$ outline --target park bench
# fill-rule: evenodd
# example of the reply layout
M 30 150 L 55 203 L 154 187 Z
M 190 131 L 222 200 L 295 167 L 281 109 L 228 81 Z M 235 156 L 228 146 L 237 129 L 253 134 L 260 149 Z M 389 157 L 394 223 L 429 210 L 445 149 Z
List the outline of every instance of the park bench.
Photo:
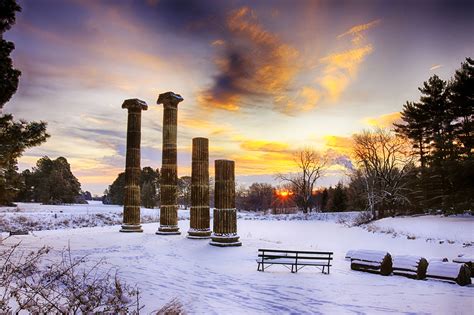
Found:
M 299 270 L 307 266 L 312 266 L 321 268 L 323 273 L 329 274 L 330 270 L 333 252 L 298 251 L 292 250 L 285 250 L 277 249 L 279 250 L 267 249 L 259 249 L 257 262 L 258 264 L 257 270 L 262 272 L 267 268 L 273 265 L 282 265 L 289 269 L 292 273 L 296 273 Z

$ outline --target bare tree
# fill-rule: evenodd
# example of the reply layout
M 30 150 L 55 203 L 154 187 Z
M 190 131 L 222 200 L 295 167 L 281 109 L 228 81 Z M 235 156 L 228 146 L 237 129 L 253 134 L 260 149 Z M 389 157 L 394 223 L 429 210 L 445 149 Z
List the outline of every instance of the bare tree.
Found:
M 312 209 L 313 205 L 313 200 L 312 195 L 317 181 L 323 174 L 323 170 L 327 163 L 327 157 L 323 156 L 319 153 L 309 148 L 306 148 L 295 153 L 294 158 L 294 162 L 298 169 L 297 173 L 284 174 L 280 173 L 276 175 L 276 178 L 280 180 L 291 184 L 293 193 L 293 197 L 298 207 L 306 213 Z
M 393 207 L 400 204 L 409 203 L 407 196 L 408 191 L 406 178 L 412 171 L 414 167 L 412 155 L 406 139 L 395 135 L 391 130 L 377 128 L 373 130 L 366 130 L 353 136 L 354 144 L 353 153 L 356 162 L 365 184 L 365 190 L 367 197 L 368 208 L 371 212 L 374 219 L 377 219 L 377 210 L 379 210 L 379 216 L 384 217 L 384 210 L 388 209 L 393 211 Z

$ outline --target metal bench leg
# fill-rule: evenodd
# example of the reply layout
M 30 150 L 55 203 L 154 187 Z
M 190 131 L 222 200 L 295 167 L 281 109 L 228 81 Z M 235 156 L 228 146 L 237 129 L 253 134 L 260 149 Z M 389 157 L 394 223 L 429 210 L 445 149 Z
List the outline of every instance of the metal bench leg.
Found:
M 257 271 L 260 271 L 260 264 L 262 263 L 258 263 Z

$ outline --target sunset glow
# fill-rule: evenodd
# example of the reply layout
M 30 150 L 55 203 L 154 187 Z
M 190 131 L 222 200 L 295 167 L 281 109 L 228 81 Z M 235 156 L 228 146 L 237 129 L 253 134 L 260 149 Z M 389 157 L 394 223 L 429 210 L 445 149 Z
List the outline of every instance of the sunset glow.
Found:
M 32 167 L 40 156 L 66 156 L 85 190 L 101 194 L 125 166 L 126 112 L 120 107 L 124 99 L 139 98 L 147 102 L 149 109 L 142 115 L 142 166 L 161 167 L 162 107 L 155 104 L 159 93 L 174 91 L 185 98 L 178 108 L 178 176 L 191 175 L 191 138 L 208 136 L 211 160 L 222 158 L 236 160 L 237 183 L 274 182 L 274 173 L 293 171 L 292 155 L 295 150 L 308 146 L 323 151 L 329 150 L 333 157 L 347 157 L 350 151 L 352 133 L 374 126 L 389 127 L 400 119 L 399 112 L 406 100 L 416 99 L 419 93 L 416 87 L 434 73 L 447 80 L 463 59 L 474 51 L 473 32 L 457 32 L 458 29 L 474 29 L 472 10 L 435 1 L 393 1 L 225 1 L 211 0 L 189 1 L 148 1 L 26 0 L 19 1 L 23 9 L 17 16 L 17 24 L 4 35 L 16 45 L 13 55 L 15 67 L 22 71 L 18 92 L 3 110 L 20 119 L 47 121 L 51 137 L 45 144 L 27 151 L 20 161 L 20 169 Z M 347 164 L 335 162 L 318 183 L 317 187 L 337 183 L 344 175 Z M 292 192 L 280 191 L 278 196 L 287 197 Z

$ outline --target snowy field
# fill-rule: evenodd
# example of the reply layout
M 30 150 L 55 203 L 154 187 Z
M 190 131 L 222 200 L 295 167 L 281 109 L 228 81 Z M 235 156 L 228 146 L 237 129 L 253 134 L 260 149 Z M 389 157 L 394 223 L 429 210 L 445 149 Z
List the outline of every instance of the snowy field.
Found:
M 141 290 L 145 313 L 152 312 L 173 298 L 178 298 L 190 314 L 320 313 L 329 314 L 371 313 L 472 314 L 474 307 L 474 286 L 461 287 L 455 284 L 436 281 L 418 281 L 395 276 L 388 277 L 351 271 L 349 262 L 343 259 L 349 249 L 372 249 L 385 250 L 397 255 L 414 254 L 429 257 L 447 257 L 451 259 L 461 254 L 474 256 L 474 246 L 462 245 L 473 241 L 474 221 L 468 217 L 445 218 L 439 217 L 389 218 L 374 223 L 382 228 L 392 229 L 399 233 L 371 233 L 367 228 L 351 227 L 341 223 L 349 214 L 333 214 L 321 216 L 286 216 L 266 217 L 245 213 L 239 213 L 238 230 L 244 246 L 235 248 L 220 248 L 209 246 L 207 240 L 189 240 L 184 237 L 189 226 L 189 211 L 181 211 L 179 223 L 183 236 L 159 236 L 154 234 L 158 227 L 157 223 L 144 224 L 144 233 L 138 234 L 119 233 L 119 225 L 111 226 L 37 231 L 30 235 L 10 237 L 3 243 L 14 244 L 22 240 L 22 249 L 35 249 L 45 245 L 51 246 L 58 253 L 69 245 L 74 255 L 88 255 L 92 261 L 104 258 L 109 264 L 117 267 L 122 278 L 130 284 L 137 284 Z M 296 274 L 292 274 L 282 266 L 273 266 L 263 273 L 257 271 L 256 257 L 258 248 L 273 248 L 333 251 L 335 256 L 330 275 L 325 275 L 316 269 L 305 268 Z M 54 213 L 74 216 L 104 214 L 116 214 L 119 218 L 122 207 L 101 205 L 47 206 L 19 204 L 21 215 L 36 217 L 38 221 L 54 219 Z M 157 210 L 143 210 L 145 215 L 157 218 Z M 453 240 L 453 242 L 426 241 L 430 238 Z M 406 237 L 403 233 L 417 235 L 414 239 Z

